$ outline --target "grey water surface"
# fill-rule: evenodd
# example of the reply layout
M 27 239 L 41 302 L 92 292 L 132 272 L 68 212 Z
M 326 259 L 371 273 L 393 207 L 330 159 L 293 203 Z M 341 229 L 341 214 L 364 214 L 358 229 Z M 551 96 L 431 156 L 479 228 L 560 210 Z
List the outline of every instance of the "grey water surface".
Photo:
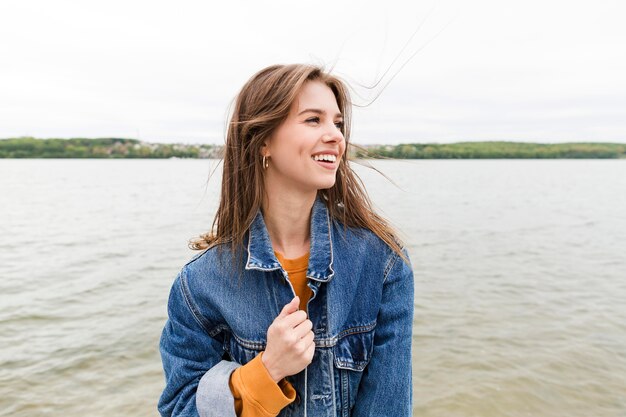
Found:
M 377 208 L 398 228 L 408 247 L 415 271 L 415 311 L 413 345 L 414 416 L 451 417 L 455 416 L 506 417 L 537 416 L 626 416 L 626 160 L 436 160 L 428 161 L 373 161 L 396 185 L 371 170 L 355 164 Z M 218 201 L 219 174 L 207 181 L 208 174 L 218 161 L 196 160 L 0 160 L 0 416 L 157 416 L 156 403 L 164 384 L 157 343 L 165 320 L 168 290 L 178 270 L 194 253 L 185 247 L 189 238 L 209 229 Z

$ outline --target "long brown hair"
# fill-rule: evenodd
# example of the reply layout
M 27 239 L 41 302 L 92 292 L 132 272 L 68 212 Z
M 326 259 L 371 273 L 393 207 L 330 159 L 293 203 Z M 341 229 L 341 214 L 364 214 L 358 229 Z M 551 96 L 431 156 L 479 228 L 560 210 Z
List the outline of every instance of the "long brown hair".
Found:
M 350 137 L 351 103 L 348 89 L 344 82 L 317 66 L 300 64 L 270 66 L 256 73 L 243 87 L 237 96 L 228 126 L 224 154 L 220 203 L 212 225 L 212 231 L 190 241 L 190 248 L 200 250 L 230 242 L 234 254 L 241 249 L 248 229 L 260 209 L 264 194 L 264 170 L 262 165 L 261 148 L 274 131 L 288 116 L 291 108 L 304 84 L 309 81 L 319 81 L 329 87 L 333 92 L 344 121 L 342 131 L 348 149 Z M 335 186 L 318 191 L 329 211 L 331 218 L 346 227 L 359 227 L 371 230 L 406 261 L 399 238 L 387 221 L 374 212 L 370 200 L 360 179 L 348 164 L 348 151 L 343 154 L 338 168 Z

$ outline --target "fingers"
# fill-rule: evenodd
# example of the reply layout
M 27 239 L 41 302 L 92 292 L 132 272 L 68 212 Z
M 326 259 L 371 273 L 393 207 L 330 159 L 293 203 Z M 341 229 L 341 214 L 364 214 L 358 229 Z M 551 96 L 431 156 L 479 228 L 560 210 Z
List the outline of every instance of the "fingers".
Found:
M 314 334 L 313 332 L 309 332 L 301 339 L 307 349 L 311 347 L 311 344 L 314 344 Z
M 311 320 L 306 319 L 296 326 L 295 325 L 294 331 L 295 335 L 299 338 L 303 338 L 308 333 L 313 333 L 311 332 L 313 325 L 311 321 Z
M 295 296 L 289 303 L 284 306 L 279 315 L 280 318 L 286 317 L 290 314 L 298 310 L 299 304 L 300 301 L 298 296 Z
M 302 310 L 299 310 L 292 313 L 286 317 L 282 319 L 283 325 L 288 328 L 292 329 L 304 322 L 307 318 L 306 312 Z
M 306 361 L 310 364 L 313 358 L 315 351 L 314 334 L 311 332 L 305 336 L 301 341 L 302 345 L 305 346 L 302 352 Z

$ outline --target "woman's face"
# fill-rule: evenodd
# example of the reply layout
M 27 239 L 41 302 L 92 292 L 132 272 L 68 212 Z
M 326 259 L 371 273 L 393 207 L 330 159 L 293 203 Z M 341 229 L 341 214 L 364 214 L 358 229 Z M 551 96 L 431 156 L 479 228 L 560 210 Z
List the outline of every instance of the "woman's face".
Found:
M 269 155 L 269 166 L 266 171 L 266 186 L 269 191 L 281 190 L 315 191 L 330 188 L 335 184 L 337 170 L 346 145 L 341 129 L 343 120 L 334 95 L 329 87 L 318 81 L 310 81 L 305 83 L 293 105 L 288 116 L 273 134 L 262 150 L 262 155 Z

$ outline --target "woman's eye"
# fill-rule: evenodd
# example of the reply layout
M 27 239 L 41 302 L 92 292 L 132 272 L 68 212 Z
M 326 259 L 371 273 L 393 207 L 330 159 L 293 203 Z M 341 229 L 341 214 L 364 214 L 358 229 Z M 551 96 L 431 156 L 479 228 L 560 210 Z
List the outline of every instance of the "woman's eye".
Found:
M 320 118 L 318 117 L 311 117 L 311 118 L 304 120 L 308 123 L 320 123 Z M 343 129 L 344 125 L 344 121 L 343 120 L 334 123 L 337 128 L 339 129 Z

